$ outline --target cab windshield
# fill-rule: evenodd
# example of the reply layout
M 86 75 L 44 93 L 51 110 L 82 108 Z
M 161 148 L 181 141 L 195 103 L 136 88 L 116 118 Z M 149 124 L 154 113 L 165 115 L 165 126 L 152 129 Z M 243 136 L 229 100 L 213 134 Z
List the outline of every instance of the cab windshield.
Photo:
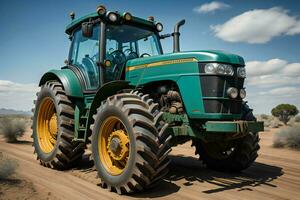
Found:
M 158 36 L 155 32 L 149 30 L 127 25 L 108 25 L 106 33 L 106 58 L 112 62 L 112 67 L 106 69 L 106 82 L 122 78 L 121 77 L 122 71 L 125 65 L 126 61 L 137 58 L 153 56 L 162 54 L 159 41 Z
M 124 25 L 108 25 L 107 29 L 106 38 L 107 38 L 106 45 L 107 52 L 108 54 L 112 52 L 117 50 L 121 51 L 126 55 L 132 53 L 137 54 L 137 57 L 152 56 L 161 54 L 161 52 L 157 36 L 154 32 L 146 29 L 142 29 L 134 26 Z

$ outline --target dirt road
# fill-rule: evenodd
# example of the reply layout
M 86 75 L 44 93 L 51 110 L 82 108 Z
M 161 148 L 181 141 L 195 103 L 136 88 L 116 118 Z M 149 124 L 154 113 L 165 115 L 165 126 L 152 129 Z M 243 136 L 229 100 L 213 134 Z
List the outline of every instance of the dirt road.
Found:
M 33 149 L 30 141 L 25 141 L 19 144 L 10 144 L 0 141 L 0 151 L 9 155 L 10 157 L 18 160 L 20 165 L 18 173 L 21 177 L 32 182 L 37 191 L 51 194 L 49 199 L 68 199 L 72 200 L 83 199 L 130 199 L 151 198 L 170 199 L 174 200 L 179 199 L 221 199 L 219 200 L 234 199 L 300 199 L 300 152 L 284 149 L 275 149 L 271 147 L 273 131 L 261 133 L 261 149 L 259 153 L 259 157 L 253 166 L 239 174 L 227 174 L 216 172 L 206 169 L 194 155 L 194 149 L 190 147 L 189 143 L 173 148 L 171 155 L 172 162 L 170 168 L 170 172 L 167 178 L 149 191 L 131 196 L 120 196 L 110 192 L 97 186 L 99 180 L 95 178 L 96 173 L 84 167 L 63 172 L 48 169 L 40 166 L 33 153 Z

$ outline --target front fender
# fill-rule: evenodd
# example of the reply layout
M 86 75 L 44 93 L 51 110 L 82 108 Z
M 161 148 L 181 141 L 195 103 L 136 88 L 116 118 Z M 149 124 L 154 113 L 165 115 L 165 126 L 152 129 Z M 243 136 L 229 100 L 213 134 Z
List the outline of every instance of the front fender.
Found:
M 57 70 L 51 70 L 43 75 L 39 83 L 39 87 L 40 86 L 44 84 L 48 81 L 55 80 L 59 81 L 62 84 L 67 95 L 72 97 L 83 98 L 83 92 L 82 87 L 78 78 L 74 72 L 70 69 L 66 68 L 65 69 Z

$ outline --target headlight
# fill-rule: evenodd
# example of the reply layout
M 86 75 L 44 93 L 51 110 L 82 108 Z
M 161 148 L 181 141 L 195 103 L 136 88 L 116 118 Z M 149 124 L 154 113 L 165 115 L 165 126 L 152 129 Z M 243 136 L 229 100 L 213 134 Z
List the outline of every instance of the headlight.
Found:
M 161 23 L 157 23 L 156 26 L 157 31 L 160 32 L 163 30 L 163 25 Z
M 216 69 L 216 73 L 219 74 L 225 74 L 225 66 L 221 64 L 219 64 Z
M 98 15 L 104 15 L 106 13 L 106 9 L 103 5 L 99 5 L 101 6 L 98 6 L 96 12 L 97 10 Z
M 123 16 L 125 20 L 130 21 L 132 19 L 132 15 L 130 13 L 126 12 L 126 14 L 125 12 Z
M 209 63 L 205 65 L 204 69 L 205 73 L 210 74 L 215 74 L 228 75 L 232 76 L 234 73 L 233 67 L 231 65 L 215 63 Z
M 108 15 L 108 19 L 112 22 L 116 22 L 118 18 L 117 14 L 113 12 L 109 12 Z
M 240 96 L 243 100 L 246 96 L 246 92 L 245 89 L 241 89 L 240 92 Z
M 227 93 L 230 98 L 234 98 L 234 99 L 238 97 L 238 89 L 233 87 L 229 87 L 231 88 L 228 88 Z
M 214 63 L 209 63 L 205 65 L 205 70 L 204 68 L 205 73 L 209 74 L 213 74 L 217 72 L 216 71 L 217 66 L 216 65 L 218 64 Z
M 225 73 L 226 75 L 230 75 L 233 76 L 234 72 L 233 67 L 230 65 L 225 65 Z
M 246 71 L 245 67 L 239 67 L 237 70 L 237 76 L 241 78 L 246 78 Z

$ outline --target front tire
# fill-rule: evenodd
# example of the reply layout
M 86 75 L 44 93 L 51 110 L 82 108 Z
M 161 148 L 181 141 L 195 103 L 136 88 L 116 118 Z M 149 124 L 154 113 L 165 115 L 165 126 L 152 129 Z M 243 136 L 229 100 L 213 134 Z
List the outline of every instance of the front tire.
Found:
M 94 116 L 94 125 L 91 125 L 92 133 L 92 154 L 95 165 L 102 182 L 102 187 L 107 188 L 111 191 L 115 191 L 120 194 L 126 193 L 130 193 L 143 190 L 162 178 L 168 172 L 167 167 L 169 163 L 167 156 L 171 150 L 169 143 L 172 137 L 165 132 L 167 125 L 162 120 L 162 112 L 159 112 L 158 107 L 148 95 L 144 95 L 136 92 L 118 94 L 110 97 L 97 109 L 97 113 Z
M 85 144 L 73 141 L 74 137 L 74 106 L 65 93 L 61 83 L 55 81 L 47 82 L 41 86 L 41 90 L 37 95 L 37 100 L 35 101 L 35 105 L 33 121 L 33 127 L 32 125 L 33 132 L 32 136 L 33 140 L 34 151 L 37 155 L 37 158 L 43 166 L 62 170 L 70 167 L 77 162 L 76 161 L 80 160 L 84 152 L 84 145 Z
M 214 170 L 219 171 L 235 172 L 239 172 L 251 166 L 251 165 L 255 160 L 258 156 L 258 150 L 260 149 L 259 142 L 259 137 L 258 133 L 253 133 L 251 132 L 242 138 L 236 140 L 215 142 L 207 142 L 196 140 L 193 141 L 193 144 L 196 148 L 196 154 L 200 154 L 200 158 L 207 167 Z M 242 116 L 242 120 L 249 121 L 256 121 L 251 109 L 244 103 L 242 109 L 243 111 Z

